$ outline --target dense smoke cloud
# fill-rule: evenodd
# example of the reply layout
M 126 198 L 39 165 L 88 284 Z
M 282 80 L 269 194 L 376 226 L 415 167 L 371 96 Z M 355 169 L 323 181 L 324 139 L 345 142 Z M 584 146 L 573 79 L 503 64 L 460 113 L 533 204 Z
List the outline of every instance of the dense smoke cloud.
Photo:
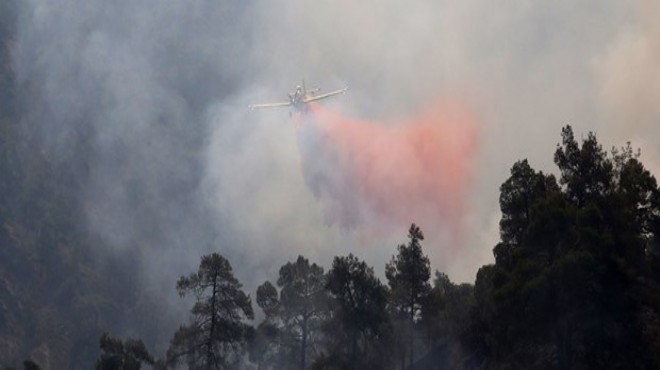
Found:
M 464 107 L 435 101 L 419 115 L 396 122 L 374 122 L 348 117 L 315 104 L 304 118 L 298 137 L 304 174 L 307 183 L 320 201 L 328 218 L 349 230 L 355 228 L 382 236 L 394 230 L 404 230 L 413 220 L 427 229 L 427 237 L 433 235 L 436 239 L 444 233 L 450 233 L 453 244 L 460 246 L 468 190 L 472 179 L 472 163 L 477 144 L 476 121 Z
M 200 189 L 205 170 L 203 145 L 207 133 L 206 108 L 231 94 L 243 73 L 228 50 L 238 51 L 240 47 L 231 40 L 231 31 L 240 25 L 242 8 L 229 4 L 200 2 L 196 4 L 122 1 L 72 1 L 22 1 L 14 59 L 16 72 L 25 92 L 23 100 L 26 124 L 25 156 L 41 151 L 55 163 L 76 170 L 70 184 L 79 184 L 80 223 L 90 231 L 97 256 L 102 259 L 109 254 L 126 262 L 118 264 L 131 270 L 125 273 L 139 278 L 136 283 L 150 298 L 164 303 L 165 310 L 154 317 L 159 323 L 143 322 L 150 329 L 165 324 L 162 334 L 142 328 L 142 336 L 160 338 L 162 347 L 186 308 L 179 300 L 174 288 L 178 276 L 189 273 L 198 263 L 201 254 L 222 248 L 219 238 L 230 245 L 233 236 L 222 223 L 212 218 L 212 211 Z M 114 330 L 139 331 L 127 317 L 127 323 L 117 322 Z
M 200 255 L 212 250 L 225 254 L 248 289 L 274 276 L 281 265 L 301 254 L 328 267 L 333 256 L 353 251 L 380 271 L 399 243 L 404 242 L 407 228 L 391 227 L 390 235 L 364 238 L 358 229 L 342 227 L 351 203 L 366 204 L 360 217 L 385 229 L 389 221 L 379 214 L 396 208 L 378 182 L 398 173 L 385 165 L 369 179 L 364 166 L 383 149 L 368 148 L 371 137 L 396 145 L 413 133 L 396 132 L 396 124 L 413 127 L 407 121 L 422 117 L 435 142 L 431 177 L 400 184 L 402 198 L 418 205 L 416 186 L 436 189 L 423 194 L 429 201 L 422 220 L 413 220 L 414 212 L 397 214 L 396 223 L 419 222 L 425 232 L 442 234 L 427 238 L 423 245 L 434 267 L 447 272 L 455 280 L 471 282 L 478 267 L 493 260 L 491 250 L 498 237 L 498 190 L 514 161 L 526 157 L 538 169 L 553 170 L 552 155 L 562 126 L 570 122 L 578 133 L 595 129 L 605 146 L 621 144 L 638 136 L 648 136 L 647 146 L 655 145 L 657 110 L 657 35 L 651 4 L 632 9 L 615 0 L 593 3 L 568 1 L 504 4 L 484 1 L 301 1 L 196 1 L 190 2 L 70 0 L 28 0 L 23 3 L 14 58 L 19 79 L 33 95 L 27 102 L 28 120 L 41 127 L 40 146 L 59 162 L 85 161 L 77 182 L 83 183 L 81 219 L 102 242 L 99 248 L 138 260 L 145 289 L 167 302 L 172 311 L 181 306 L 173 287 L 177 277 L 195 270 Z M 348 95 L 322 102 L 318 116 L 306 118 L 332 138 L 322 145 L 310 144 L 305 125 L 298 131 L 286 111 L 248 112 L 247 104 L 282 99 L 301 78 L 327 89 L 350 87 Z M 445 124 L 444 106 L 429 109 L 441 96 L 466 108 L 476 119 Z M 314 158 L 327 153 L 348 153 L 359 158 L 356 164 Z M 325 193 L 309 171 L 330 174 L 331 193 Z M 453 221 L 466 229 L 460 250 L 450 235 Z M 619 132 L 613 121 L 640 122 L 632 132 Z M 395 183 L 419 175 L 402 167 Z M 391 160 L 417 157 L 404 151 Z M 361 132 L 355 137 L 344 134 L 353 127 Z M 331 112 L 342 112 L 340 119 L 330 119 Z M 473 163 L 472 172 L 461 164 Z
M 660 25 L 657 21 L 657 17 L 660 12 L 660 3 L 653 1 L 640 0 L 635 2 L 635 20 L 625 25 L 607 48 L 602 59 L 596 64 L 602 81 L 600 95 L 605 109 L 606 119 L 614 128 L 617 138 L 624 141 L 632 140 L 636 146 L 643 145 L 644 159 L 657 175 L 660 168 L 660 151 L 656 143 L 660 135 L 658 123 L 660 119 L 660 68 Z

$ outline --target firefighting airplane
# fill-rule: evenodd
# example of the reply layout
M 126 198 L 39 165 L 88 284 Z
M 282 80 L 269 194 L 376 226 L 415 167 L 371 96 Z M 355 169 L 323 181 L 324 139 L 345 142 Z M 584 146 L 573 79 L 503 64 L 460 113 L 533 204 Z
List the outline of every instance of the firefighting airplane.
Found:
M 250 105 L 248 106 L 250 110 L 265 108 L 286 107 L 291 106 L 299 111 L 304 111 L 308 103 L 328 98 L 337 95 L 346 93 L 349 88 L 345 88 L 319 95 L 315 95 L 315 93 L 319 92 L 321 88 L 318 88 L 307 90 L 305 86 L 304 79 L 302 85 L 297 85 L 295 92 L 288 94 L 289 98 L 288 102 L 267 103 Z

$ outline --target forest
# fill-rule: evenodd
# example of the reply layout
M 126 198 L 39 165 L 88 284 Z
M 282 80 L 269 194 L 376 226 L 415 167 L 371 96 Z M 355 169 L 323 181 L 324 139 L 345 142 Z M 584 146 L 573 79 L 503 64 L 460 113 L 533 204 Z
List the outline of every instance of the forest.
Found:
M 266 316 L 257 326 L 250 325 L 255 313 L 250 299 L 233 276 L 229 261 L 217 254 L 202 256 L 198 272 L 180 278 L 176 288 L 181 295 L 195 295 L 190 320 L 175 332 L 165 359 L 153 360 L 139 340 L 100 339 L 103 353 L 97 363 L 97 369 L 139 368 L 140 361 L 158 368 L 181 364 L 193 369 L 220 368 L 299 369 L 455 369 L 546 368 L 656 368 L 659 363 L 658 286 L 660 271 L 657 235 L 660 231 L 660 191 L 655 179 L 643 166 L 630 145 L 606 154 L 592 133 L 578 144 L 570 126 L 564 127 L 554 158 L 560 177 L 534 170 L 526 160 L 516 162 L 500 190 L 501 242 L 494 247 L 495 263 L 479 269 L 474 285 L 452 283 L 446 274 L 436 271 L 432 280 L 430 264 L 422 249 L 424 234 L 414 223 L 410 226 L 407 243 L 400 245 L 385 268 L 386 283 L 380 282 L 372 267 L 352 254 L 336 257 L 328 271 L 302 256 L 282 266 L 274 284 L 267 280 L 257 290 L 256 303 Z
M 76 198 L 85 185 L 74 181 L 89 173 L 90 133 L 76 131 L 76 145 L 67 161 L 55 160 L 40 146 L 38 127 L 32 125 L 26 102 L 39 99 L 39 88 L 16 78 L 10 54 L 14 45 L 16 2 L 4 1 L 0 3 L 0 365 L 5 369 L 221 369 L 644 369 L 660 368 L 660 187 L 631 144 L 606 150 L 593 132 L 578 140 L 571 126 L 562 127 L 553 157 L 557 174 L 536 171 L 525 158 L 512 164 L 509 176 L 500 186 L 500 242 L 493 247 L 494 263 L 480 267 L 473 284 L 452 282 L 446 273 L 433 269 L 424 251 L 424 231 L 412 221 L 405 242 L 392 248 L 391 260 L 384 266 L 374 266 L 352 254 L 334 257 L 331 266 L 321 266 L 302 255 L 292 257 L 251 296 L 234 275 L 231 261 L 218 252 L 200 255 L 198 269 L 180 277 L 172 288 L 181 296 L 180 304 L 188 311 L 188 319 L 168 335 L 169 347 L 163 354 L 151 349 L 159 322 L 150 322 L 161 303 L 146 299 L 133 282 L 139 278 L 139 268 L 129 253 L 117 256 L 94 247 L 103 242 L 78 222 L 83 205 Z M 133 337 L 118 334 L 118 323 L 135 328 Z

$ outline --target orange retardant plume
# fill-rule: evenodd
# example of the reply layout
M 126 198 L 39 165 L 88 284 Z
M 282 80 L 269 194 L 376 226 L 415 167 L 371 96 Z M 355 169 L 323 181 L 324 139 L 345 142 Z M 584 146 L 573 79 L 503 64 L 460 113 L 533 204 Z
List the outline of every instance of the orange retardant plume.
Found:
M 413 222 L 429 231 L 442 229 L 450 232 L 454 242 L 459 240 L 466 206 L 466 200 L 472 177 L 472 164 L 477 142 L 477 128 L 474 117 L 460 104 L 438 103 L 429 107 L 418 116 L 393 122 L 378 122 L 349 117 L 313 104 L 298 131 L 304 179 L 324 207 L 328 220 L 339 223 L 346 228 L 368 229 L 370 233 L 395 229 L 399 233 Z

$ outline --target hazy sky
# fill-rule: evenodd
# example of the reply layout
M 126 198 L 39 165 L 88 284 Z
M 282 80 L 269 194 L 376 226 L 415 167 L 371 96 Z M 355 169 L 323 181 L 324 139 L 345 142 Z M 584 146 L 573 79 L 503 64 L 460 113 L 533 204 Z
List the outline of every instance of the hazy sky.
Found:
M 381 273 L 398 244 L 406 241 L 407 225 L 376 233 L 363 226 L 346 227 L 329 216 L 323 202 L 303 176 L 303 166 L 314 162 L 314 150 L 306 153 L 301 147 L 308 145 L 286 110 L 249 112 L 247 104 L 282 99 L 301 79 L 327 90 L 349 86 L 349 94 L 323 102 L 323 106 L 348 118 L 386 125 L 414 117 L 438 101 L 458 101 L 473 116 L 479 142 L 470 159 L 471 180 L 465 184 L 464 236 L 458 248 L 452 238 L 432 231 L 422 245 L 436 268 L 458 281 L 473 281 L 478 267 L 493 261 L 491 250 L 499 238 L 498 190 L 515 160 L 528 158 L 534 168 L 554 172 L 552 157 L 563 125 L 572 124 L 578 137 L 593 129 L 604 147 L 621 146 L 628 141 L 642 149 L 642 161 L 657 175 L 660 170 L 660 44 L 659 7 L 654 1 L 547 1 L 543 2 L 331 0 L 179 1 L 26 0 L 23 5 L 15 59 L 20 78 L 42 88 L 30 118 L 43 127 L 43 144 L 56 160 L 70 158 L 78 132 L 91 133 L 90 173 L 84 178 L 87 190 L 83 196 L 85 223 L 114 251 L 140 250 L 146 287 L 156 291 L 170 289 L 173 297 L 175 279 L 196 269 L 201 254 L 216 250 L 228 257 L 241 281 L 251 290 L 266 279 L 275 279 L 280 266 L 302 254 L 328 268 L 333 256 L 354 252 Z M 337 183 L 345 176 L 344 169 L 319 161 L 319 169 Z

